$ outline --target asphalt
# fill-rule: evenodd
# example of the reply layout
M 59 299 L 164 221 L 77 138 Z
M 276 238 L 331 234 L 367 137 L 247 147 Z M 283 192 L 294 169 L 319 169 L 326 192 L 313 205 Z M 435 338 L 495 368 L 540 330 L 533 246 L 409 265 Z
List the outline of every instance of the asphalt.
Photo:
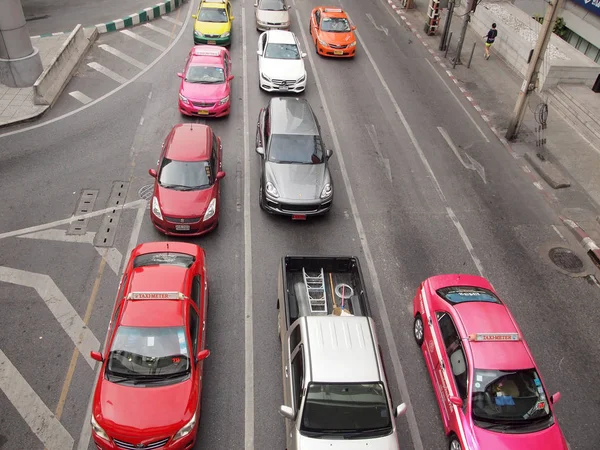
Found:
M 529 343 L 549 390 L 563 393 L 556 412 L 572 449 L 596 449 L 600 431 L 591 425 L 599 410 L 597 399 L 600 391 L 588 374 L 599 372 L 597 288 L 583 277 L 566 276 L 548 261 L 547 250 L 555 246 L 568 247 L 581 256 L 587 273 L 597 273 L 556 215 L 557 207 L 578 209 L 589 200 L 580 196 L 561 197 L 559 207 L 547 201 L 454 85 L 442 85 L 430 55 L 395 18 L 387 2 L 342 1 L 359 30 L 358 54 L 352 62 L 319 58 L 309 46 L 307 98 L 320 120 L 326 145 L 334 150 L 331 165 L 336 192 L 331 214 L 303 223 L 267 215 L 258 206 L 259 157 L 253 151 L 257 112 L 271 97 L 259 90 L 255 53 L 258 34 L 254 28 L 252 0 L 234 1 L 233 68 L 233 101 L 231 117 L 207 122 L 223 140 L 225 177 L 222 189 L 223 202 L 219 228 L 205 237 L 189 240 L 206 248 L 211 295 L 206 342 L 212 353 L 205 366 L 203 412 L 196 449 L 285 448 L 284 423 L 277 411 L 282 399 L 280 351 L 276 333 L 276 273 L 279 259 L 286 254 L 354 254 L 361 260 L 395 403 L 410 400 L 413 426 L 405 416 L 397 421 L 402 448 L 434 449 L 446 446 L 435 396 L 421 355 L 412 338 L 412 298 L 419 283 L 430 275 L 455 272 L 478 273 L 480 268 L 509 305 Z M 109 45 L 148 65 L 162 53 L 118 32 L 101 37 L 50 114 L 55 118 L 81 107 L 68 93 L 77 89 L 95 100 L 120 85 L 86 66 L 94 60 L 128 79 L 140 76 L 117 92 L 69 116 L 22 133 L 0 136 L 0 185 L 6 193 L 0 223 L 0 237 L 7 232 L 67 218 L 74 213 L 82 189 L 98 189 L 95 211 L 106 207 L 113 181 L 130 182 L 126 203 L 139 200 L 138 190 L 152 182 L 146 170 L 155 166 L 161 142 L 175 123 L 201 121 L 181 117 L 177 110 L 177 73 L 192 44 L 191 20 L 169 37 L 140 26 L 131 30 L 171 49 L 144 73 L 106 53 L 98 44 Z M 0 314 L 0 348 L 51 411 L 56 409 L 75 346 L 32 288 L 3 283 L 0 296 L 10 314 Z M 117 273 L 105 267 L 100 277 L 101 258 L 91 244 L 8 237 L 0 239 L 0 266 L 49 275 L 82 318 L 86 313 L 96 279 L 101 278 L 88 326 L 103 343 L 118 283 Z M 96 374 L 79 356 L 60 420 L 77 445 Z M 0 448 L 45 448 L 6 396 L 0 393 Z M 252 283 L 254 443 L 245 443 L 245 321 L 244 286 L 247 275 Z M 135 225 L 136 209 L 121 214 L 114 246 L 125 257 L 131 242 L 166 240 L 153 229 L 146 210 L 138 234 Z M 293 30 L 303 44 L 308 14 L 318 1 L 292 2 Z M 446 132 L 464 161 L 467 154 L 484 168 L 485 177 L 463 166 L 437 127 Z M 386 318 L 403 372 L 395 371 L 386 330 Z M 244 215 L 244 176 L 250 177 L 251 199 L 249 215 Z M 89 232 L 100 231 L 100 217 L 86 224 Z M 243 64 L 248 74 L 248 97 L 243 97 Z M 244 265 L 245 246 L 251 242 L 251 266 Z M 244 104 L 248 109 L 248 135 L 244 135 Z M 244 173 L 245 158 L 250 158 L 250 173 Z M 245 32 L 247 59 L 241 57 Z M 410 399 L 400 394 L 405 381 Z M 374 274 L 383 294 L 378 299 Z M 369 256 L 375 270 L 369 270 Z

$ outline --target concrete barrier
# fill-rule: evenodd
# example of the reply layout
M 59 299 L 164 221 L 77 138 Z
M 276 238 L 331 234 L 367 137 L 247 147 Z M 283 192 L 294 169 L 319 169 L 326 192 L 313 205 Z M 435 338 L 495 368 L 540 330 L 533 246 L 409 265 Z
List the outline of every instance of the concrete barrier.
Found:
M 80 61 L 99 34 L 96 29 L 92 30 L 88 39 L 85 34 L 81 24 L 78 24 L 61 47 L 57 55 L 46 68 L 38 78 L 33 87 L 34 93 L 34 104 L 39 105 L 47 105 L 52 106 L 67 84 Z

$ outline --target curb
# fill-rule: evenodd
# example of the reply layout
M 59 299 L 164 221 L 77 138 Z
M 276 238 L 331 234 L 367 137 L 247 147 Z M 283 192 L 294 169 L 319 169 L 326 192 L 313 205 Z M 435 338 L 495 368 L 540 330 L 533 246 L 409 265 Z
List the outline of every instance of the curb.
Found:
M 530 164 L 548 185 L 554 189 L 559 189 L 571 186 L 570 181 L 565 177 L 562 174 L 553 164 L 546 160 L 542 160 L 532 151 L 528 151 L 523 154 L 525 160 Z
M 128 16 L 122 19 L 116 19 L 110 22 L 98 24 L 95 25 L 99 33 L 101 34 L 118 30 L 125 28 L 132 27 L 141 23 L 148 22 L 161 16 L 169 13 L 173 11 L 188 0 L 166 0 L 166 1 L 159 3 L 152 7 L 143 9 L 137 13 Z
M 593 239 L 575 222 L 573 220 L 566 218 L 562 216 L 558 216 L 561 220 L 570 230 L 577 239 L 596 266 L 600 268 L 600 249 Z
M 10 127 L 28 122 L 32 122 L 41 117 L 51 108 L 47 105 L 38 105 L 43 108 L 38 112 L 28 116 L 19 118 L 19 119 L 9 122 L 0 124 L 0 129 Z

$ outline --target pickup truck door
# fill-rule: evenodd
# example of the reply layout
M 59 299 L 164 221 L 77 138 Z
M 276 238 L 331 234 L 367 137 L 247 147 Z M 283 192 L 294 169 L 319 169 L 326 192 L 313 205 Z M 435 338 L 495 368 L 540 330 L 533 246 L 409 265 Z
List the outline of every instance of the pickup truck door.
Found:
M 295 321 L 286 334 L 287 339 L 282 351 L 283 355 L 283 376 L 284 398 L 284 404 L 291 407 L 297 414 L 299 409 L 301 395 L 297 395 L 302 389 L 302 384 L 304 379 L 303 348 L 301 344 L 301 338 L 300 321 Z M 291 450 L 296 448 L 295 435 L 295 422 L 285 419 L 286 425 L 286 435 L 287 449 Z M 296 416 L 296 420 L 300 419 Z

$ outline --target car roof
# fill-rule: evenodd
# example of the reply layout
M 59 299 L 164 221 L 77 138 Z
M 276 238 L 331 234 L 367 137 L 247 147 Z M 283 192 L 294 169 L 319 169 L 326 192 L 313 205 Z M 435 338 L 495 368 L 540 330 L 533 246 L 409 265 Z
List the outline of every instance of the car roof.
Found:
M 223 66 L 223 59 L 226 51 L 223 47 L 204 45 L 195 45 L 191 51 L 191 62 L 196 63 L 211 64 L 221 66 Z
M 208 160 L 211 154 L 212 134 L 210 127 L 203 124 L 197 124 L 188 123 L 184 124 L 178 124 L 174 126 L 168 142 L 165 154 L 166 158 L 182 161 L 197 161 Z
M 295 97 L 276 97 L 271 99 L 270 103 L 271 113 L 270 118 L 272 134 L 320 135 L 315 116 L 307 100 Z
M 265 32 L 267 33 L 267 38 L 268 42 L 273 43 L 292 44 L 296 45 L 296 40 L 293 32 L 284 30 L 269 30 Z
M 375 345 L 368 318 L 361 316 L 344 317 L 340 316 L 306 316 L 305 318 L 307 328 L 310 364 L 313 382 L 338 382 L 342 383 L 363 382 L 377 382 L 381 380 Z

